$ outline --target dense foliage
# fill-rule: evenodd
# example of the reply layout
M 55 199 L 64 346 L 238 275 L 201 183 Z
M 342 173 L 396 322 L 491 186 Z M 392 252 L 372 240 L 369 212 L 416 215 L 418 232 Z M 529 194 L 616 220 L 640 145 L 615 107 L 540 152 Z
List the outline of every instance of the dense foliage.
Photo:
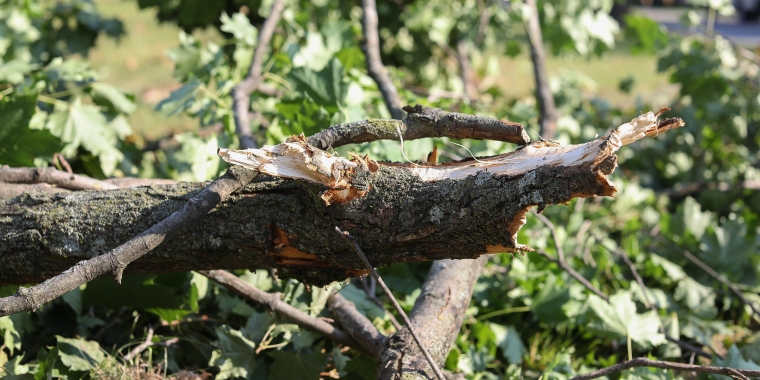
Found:
M 545 42 L 554 54 L 596 56 L 620 44 L 635 53 L 652 55 L 679 90 L 672 113 L 686 120 L 686 128 L 623 149 L 614 179 L 620 190 L 618 198 L 577 200 L 568 207 L 550 207 L 543 213 L 554 223 L 555 234 L 537 217 L 529 217 L 519 241 L 555 256 L 562 250 L 568 263 L 611 299 L 605 303 L 554 263 L 537 254 L 493 256 L 478 283 L 463 327 L 444 367 L 474 380 L 518 377 L 560 379 L 637 356 L 760 369 L 759 317 L 737 295 L 682 254 L 687 250 L 739 287 L 745 298 L 760 305 L 757 251 L 760 204 L 759 192 L 742 188 L 744 181 L 759 180 L 760 107 L 758 58 L 746 59 L 723 37 L 693 31 L 673 36 L 649 19 L 628 15 L 624 27 L 608 16 L 613 1 L 539 0 Z M 178 45 L 168 51 L 181 85 L 156 107 L 165 116 L 184 114 L 197 118 L 205 132 L 175 135 L 176 144 L 153 150 L 137 145 L 125 117 L 134 109 L 134 97 L 98 80 L 86 61 L 87 53 L 101 33 L 115 39 L 124 33 L 118 20 L 102 18 L 89 0 L 46 2 L 0 0 L 0 165 L 54 166 L 53 153 L 61 153 L 77 172 L 96 177 L 135 176 L 200 181 L 217 177 L 227 167 L 216 157 L 216 147 L 238 147 L 232 118 L 230 89 L 245 76 L 257 39 L 257 27 L 268 15 L 271 3 L 254 1 L 209 2 L 138 0 L 141 7 L 155 7 L 159 18 L 183 27 Z M 194 272 L 151 276 L 127 276 L 119 287 L 108 278 L 99 278 L 36 311 L 0 318 L 0 374 L 8 378 L 117 378 L 143 372 L 207 371 L 221 378 L 311 379 L 320 377 L 373 379 L 376 361 L 353 351 L 343 351 L 322 337 L 297 328 Z M 536 131 L 538 114 L 533 97 L 515 99 L 491 84 L 502 55 L 524 58 L 526 7 L 520 2 L 426 0 L 422 1 L 378 1 L 383 56 L 405 102 L 508 118 Z M 361 47 L 361 12 L 357 2 L 342 2 L 338 9 L 323 1 L 289 1 L 265 63 L 265 81 L 277 87 L 277 95 L 253 94 L 253 132 L 260 144 L 275 144 L 294 134 L 312 134 L 334 123 L 389 116 L 374 82 L 368 77 Z M 578 77 L 570 73 L 553 78 L 552 87 L 560 113 L 557 139 L 566 143 L 585 142 L 644 111 L 665 106 L 641 100 L 622 109 L 590 93 Z M 324 316 L 328 292 L 337 288 L 384 332 L 394 331 L 389 314 L 370 299 L 358 280 L 316 289 L 286 278 L 273 280 L 265 270 L 237 272 L 245 281 L 265 291 L 282 293 L 284 301 L 314 316 Z M 411 310 L 430 263 L 385 267 L 380 272 L 405 309 Z M 460 40 L 466 44 L 479 85 L 476 98 L 431 96 L 435 91 L 460 94 L 463 87 L 456 56 Z M 408 157 L 419 160 L 436 145 L 449 160 L 471 154 L 446 139 L 405 142 Z M 340 148 L 339 152 L 359 151 L 384 160 L 404 161 L 397 142 L 381 142 Z M 474 155 L 495 155 L 513 148 L 497 141 L 464 141 Z M 228 38 L 223 45 L 201 42 L 190 34 L 191 29 L 214 25 Z M 666 340 L 664 333 L 716 354 L 704 360 Z M 625 378 L 674 378 L 670 371 L 639 369 L 623 372 Z M 121 356 L 143 341 L 150 327 L 156 344 L 128 361 Z M 12 294 L 17 287 L 4 287 L 0 296 Z M 631 81 L 621 84 L 621 91 L 631 89 Z M 647 289 L 636 283 L 639 274 Z

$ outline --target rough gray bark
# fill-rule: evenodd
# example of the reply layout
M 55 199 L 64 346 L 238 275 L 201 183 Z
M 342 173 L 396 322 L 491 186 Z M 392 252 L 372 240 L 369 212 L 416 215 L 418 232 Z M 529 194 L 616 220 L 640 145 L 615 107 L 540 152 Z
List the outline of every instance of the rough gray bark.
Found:
M 476 282 L 487 259 L 486 255 L 474 260 L 439 260 L 434 263 L 422 288 L 421 296 L 416 301 L 410 316 L 413 325 L 438 366 L 442 366 L 459 331 Z M 389 337 L 380 358 L 378 369 L 378 379 L 399 379 L 434 378 L 429 365 L 413 340 L 408 328 L 405 328 Z
M 127 268 L 128 273 L 155 273 L 207 269 L 224 269 L 277 267 L 282 273 L 310 283 L 323 284 L 365 273 L 362 264 L 349 247 L 333 230 L 336 225 L 351 231 L 374 265 L 381 266 L 396 262 L 459 258 L 474 258 L 484 253 L 514 250 L 518 247 L 512 237 L 528 207 L 544 204 L 564 203 L 576 196 L 610 195 L 613 190 L 597 181 L 598 167 L 542 167 L 521 177 L 498 176 L 485 172 L 460 180 L 423 182 L 404 167 L 382 166 L 367 182 L 371 189 L 365 196 L 344 204 L 326 205 L 319 195 L 325 188 L 319 184 L 260 176 L 241 191 L 232 194 L 205 218 L 191 225 Z M 52 194 L 34 192 L 0 202 L 0 284 L 36 283 L 66 270 L 78 262 L 105 253 L 144 231 L 182 207 L 189 198 L 201 191 L 202 185 L 181 183 L 176 185 Z

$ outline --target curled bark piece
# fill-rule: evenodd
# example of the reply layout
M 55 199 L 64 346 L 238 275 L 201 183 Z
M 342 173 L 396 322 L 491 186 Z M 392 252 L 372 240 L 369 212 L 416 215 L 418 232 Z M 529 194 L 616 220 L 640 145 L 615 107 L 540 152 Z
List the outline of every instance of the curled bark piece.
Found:
M 401 136 L 405 140 L 410 140 L 429 137 L 448 137 L 458 139 L 484 139 L 508 142 L 523 145 L 531 142 L 529 137 L 521 124 L 488 117 L 450 112 L 435 108 L 419 105 L 403 107 L 408 115 L 402 120 L 383 120 L 373 119 L 333 126 L 308 138 L 308 143 L 320 149 L 326 149 L 330 147 L 336 147 L 352 143 L 358 143 L 381 140 L 399 140 Z

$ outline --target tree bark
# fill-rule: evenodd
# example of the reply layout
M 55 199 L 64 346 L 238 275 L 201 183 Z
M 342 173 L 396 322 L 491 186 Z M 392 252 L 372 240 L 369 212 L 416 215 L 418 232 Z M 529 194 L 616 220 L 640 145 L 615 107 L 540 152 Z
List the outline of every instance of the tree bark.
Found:
M 476 282 L 487 260 L 485 256 L 472 260 L 439 260 L 434 263 L 422 288 L 421 294 L 415 303 L 410 318 L 415 329 L 422 334 L 421 338 L 438 366 L 442 367 L 459 331 Z M 434 378 L 429 365 L 423 356 L 418 346 L 414 343 L 407 327 L 394 334 L 388 339 L 381 355 L 378 370 L 378 379 Z M 468 276 L 460 276 L 464 272 Z

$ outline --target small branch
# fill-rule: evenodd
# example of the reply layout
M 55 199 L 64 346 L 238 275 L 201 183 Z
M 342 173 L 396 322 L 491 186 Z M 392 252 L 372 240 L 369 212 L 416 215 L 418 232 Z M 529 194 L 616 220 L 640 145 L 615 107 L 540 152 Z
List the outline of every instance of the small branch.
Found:
M 118 186 L 102 181 L 85 176 L 63 172 L 51 167 L 45 168 L 12 168 L 6 165 L 0 166 L 0 182 L 20 184 L 31 184 L 46 183 L 51 185 L 55 185 L 61 188 L 72 190 L 106 190 L 117 189 Z
M 284 0 L 274 0 L 269 17 L 265 22 L 262 27 L 259 34 L 256 48 L 246 78 L 240 83 L 234 87 L 231 94 L 233 99 L 233 112 L 236 129 L 236 133 L 240 140 L 240 145 L 242 149 L 256 148 L 257 146 L 252 136 L 250 128 L 249 110 L 251 101 L 250 96 L 261 84 L 261 72 L 263 64 L 264 56 L 269 45 L 276 26 L 280 19 L 284 5 Z
M 389 318 L 391 322 L 397 330 L 400 330 L 402 327 L 393 314 L 386 310 L 382 303 L 375 294 L 376 284 L 377 283 L 374 277 L 369 276 L 365 276 L 355 279 L 360 281 L 363 289 L 368 298 L 379 307 L 383 309 L 385 313 Z M 371 286 L 367 286 L 367 277 L 372 282 Z
M 626 369 L 637 367 L 650 367 L 680 371 L 687 371 L 716 374 L 728 376 L 734 378 L 746 379 L 748 377 L 760 377 L 760 370 L 748 370 L 725 367 L 703 366 L 664 361 L 660 361 L 643 358 L 637 358 L 635 359 L 623 362 L 595 371 L 573 377 L 571 380 L 586 380 L 598 378 L 622 371 Z
M 530 47 L 536 85 L 536 93 L 541 115 L 540 118 L 540 137 L 547 139 L 553 139 L 556 134 L 556 127 L 557 113 L 553 95 L 549 86 L 549 81 L 546 66 L 546 60 L 540 26 L 539 14 L 535 0 L 526 0 L 526 4 L 530 10 L 530 15 L 526 25 L 526 30 Z
M 355 340 L 368 352 L 375 358 L 379 359 L 383 346 L 386 344 L 387 338 L 379 332 L 375 326 L 363 315 L 358 311 L 353 303 L 347 300 L 339 293 L 334 293 L 328 300 L 328 305 L 330 313 L 340 324 L 345 329 L 347 334 Z
M 127 265 L 154 249 L 171 236 L 203 217 L 231 193 L 242 188 L 258 175 L 256 172 L 231 168 L 221 177 L 211 183 L 195 197 L 190 199 L 184 207 L 129 241 L 106 253 L 89 260 L 80 262 L 68 270 L 38 285 L 28 288 L 19 288 L 15 295 L 0 299 L 0 317 L 24 311 L 36 310 L 44 304 L 88 282 L 101 275 L 112 272 L 117 283 L 121 282 L 122 274 Z
M 12 184 L 0 182 L 0 199 L 9 199 L 14 198 L 24 193 L 29 192 L 54 193 L 68 193 L 70 190 L 52 186 L 46 183 L 30 184 Z
M 371 274 L 377 281 L 380 286 L 386 294 L 397 311 L 404 321 L 407 327 L 429 364 L 436 376 L 440 380 L 444 380 L 445 378 L 433 359 L 427 351 L 412 325 L 412 324 L 408 317 L 396 300 L 391 292 L 377 273 L 361 249 L 352 237 L 346 232 L 341 231 L 337 226 L 335 228 L 336 232 L 348 242 L 360 258 Z
M 604 293 L 600 290 L 595 287 L 584 277 L 567 264 L 564 260 L 560 260 L 551 256 L 546 252 L 542 250 L 536 250 L 536 254 L 537 253 L 543 256 L 549 260 L 555 263 L 559 266 L 579 282 L 585 287 L 601 298 L 608 302 L 609 302 L 609 297 Z
M 363 32 L 365 41 L 362 45 L 362 49 L 366 57 L 369 76 L 376 82 L 388 109 L 393 118 L 399 120 L 403 119 L 405 115 L 401 108 L 402 104 L 399 98 L 398 92 L 389 75 L 385 66 L 383 65 L 380 53 L 380 44 L 378 32 L 378 18 L 375 0 L 362 0 L 363 15 L 362 22 Z
M 743 303 L 750 307 L 754 314 L 758 317 L 760 317 L 760 312 L 751 301 L 747 299 L 739 288 L 735 284 L 713 269 L 708 265 L 688 251 L 678 246 L 667 239 L 659 235 L 649 234 L 668 247 L 680 253 L 689 260 L 727 287 L 739 297 Z
M 125 354 L 124 358 L 127 362 L 131 360 L 136 356 L 153 344 L 152 339 L 154 335 L 154 328 L 151 326 L 149 326 L 144 342 L 137 346 L 126 355 Z
M 563 262 L 565 261 L 564 252 L 558 238 L 558 234 L 557 233 L 556 228 L 552 222 L 545 216 L 539 213 L 534 210 L 531 210 L 534 216 L 535 216 L 545 224 L 549 229 L 553 238 L 554 243 L 558 258 L 558 260 Z
M 266 307 L 271 311 L 298 325 L 308 330 L 324 336 L 338 343 L 358 348 L 363 347 L 344 332 L 340 330 L 323 320 L 313 317 L 302 311 L 297 309 L 281 300 L 278 295 L 265 292 L 258 289 L 252 286 L 231 273 L 221 270 L 199 271 L 198 272 L 226 287 L 235 293 L 243 297 Z
M 470 138 L 474 139 L 504 141 L 523 145 L 529 143 L 530 139 L 521 124 L 480 116 L 449 112 L 439 109 L 420 105 L 403 107 L 409 115 L 402 120 L 381 120 L 373 119 L 337 125 L 309 137 L 308 143 L 320 149 L 325 149 L 353 143 L 360 143 L 381 140 L 399 140 L 399 130 L 404 140 L 410 140 L 431 137 L 448 137 L 458 139 Z
M 466 42 L 460 39 L 457 44 L 457 53 L 456 55 L 460 70 L 460 77 L 463 83 L 464 91 L 468 99 L 473 99 L 477 97 L 477 89 L 472 79 L 472 72 L 468 46 Z

